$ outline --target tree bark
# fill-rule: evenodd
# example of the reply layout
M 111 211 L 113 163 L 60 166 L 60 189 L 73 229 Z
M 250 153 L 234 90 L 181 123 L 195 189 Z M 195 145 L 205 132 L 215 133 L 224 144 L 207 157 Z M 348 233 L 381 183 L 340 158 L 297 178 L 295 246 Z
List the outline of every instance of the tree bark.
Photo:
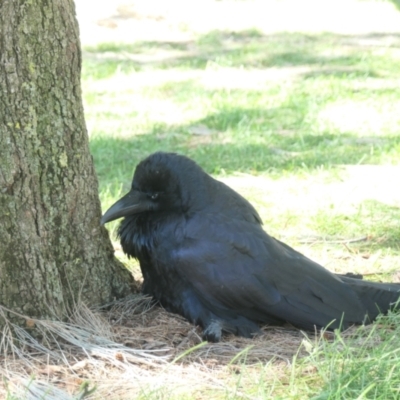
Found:
M 0 304 L 30 317 L 64 317 L 72 303 L 80 299 L 89 305 L 100 304 L 128 294 L 133 281 L 130 273 L 114 258 L 113 249 L 106 230 L 99 225 L 101 213 L 97 182 L 89 149 L 82 104 L 80 79 L 81 63 L 78 26 L 73 0 L 1 0 L 0 5 Z

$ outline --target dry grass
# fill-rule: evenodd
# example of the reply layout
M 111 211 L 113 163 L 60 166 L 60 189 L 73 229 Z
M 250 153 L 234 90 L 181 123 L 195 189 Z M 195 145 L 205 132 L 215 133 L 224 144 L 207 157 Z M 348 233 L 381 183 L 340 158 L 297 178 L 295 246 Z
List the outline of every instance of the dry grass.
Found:
M 0 395 L 5 397 L 7 392 L 24 399 L 59 399 L 82 398 L 133 398 L 150 391 L 172 389 L 175 395 L 182 393 L 202 393 L 210 389 L 230 392 L 228 376 L 237 374 L 243 362 L 248 366 L 275 360 L 275 371 L 283 370 L 289 366 L 293 357 L 297 354 L 305 335 L 298 330 L 291 328 L 265 327 L 261 335 L 251 340 L 227 335 L 222 343 L 212 344 L 202 342 L 199 329 L 178 316 L 169 313 L 159 307 L 152 306 L 149 299 L 141 295 L 137 295 L 110 305 L 108 310 L 90 310 L 82 304 L 77 307 L 68 322 L 24 318 L 27 325 L 23 328 L 9 323 L 4 330 L 1 343 L 1 359 L 0 372 L 3 377 L 3 383 L 0 387 Z M 3 318 L 9 310 L 1 308 Z M 90 389 L 95 389 L 91 395 Z
M 154 305 L 148 297 L 138 294 L 108 305 L 105 309 L 90 310 L 83 304 L 78 304 L 68 322 L 32 319 L 20 315 L 25 321 L 24 329 L 9 322 L 4 329 L 0 345 L 0 371 L 3 381 L 0 385 L 0 398 L 37 400 L 90 399 L 175 398 L 192 398 L 203 399 L 225 397 L 256 399 L 247 392 L 239 389 L 260 380 L 275 393 L 274 385 L 278 381 L 287 385 L 293 372 L 294 360 L 309 355 L 321 339 L 327 342 L 335 340 L 335 334 L 326 332 L 320 333 L 305 333 L 289 326 L 281 327 L 264 327 L 260 335 L 250 340 L 226 334 L 222 343 L 206 343 L 201 340 L 201 330 L 180 317 Z M 355 332 L 354 327 L 341 334 L 341 338 L 351 338 Z M 308 365 L 301 374 L 312 376 L 315 367 Z M 10 310 L 0 307 L 0 314 L 4 319 Z M 366 336 L 371 328 L 366 326 Z
M 182 318 L 152 304 L 149 298 L 137 294 L 108 305 L 106 309 L 90 310 L 83 304 L 78 304 L 68 322 L 31 319 L 20 315 L 25 321 L 25 328 L 8 323 L 4 329 L 0 345 L 0 373 L 3 379 L 0 389 L 0 398 L 35 400 L 39 399 L 58 400 L 82 399 L 183 398 L 207 399 L 212 398 L 234 398 L 255 399 L 246 388 L 262 379 L 263 385 L 271 391 L 272 395 L 282 394 L 282 386 L 289 385 L 295 361 L 311 354 L 320 341 L 331 342 L 336 338 L 334 333 L 305 333 L 289 326 L 281 327 L 264 327 L 260 335 L 250 340 L 226 334 L 222 343 L 206 343 L 201 341 L 201 330 Z M 300 373 L 306 377 L 315 375 L 315 366 L 309 364 Z M 341 334 L 341 340 L 354 337 L 356 328 L 352 328 Z M 0 307 L 0 313 L 3 318 L 11 311 Z M 372 327 L 365 327 L 364 337 L 373 331 Z M 365 340 L 360 338 L 360 347 Z

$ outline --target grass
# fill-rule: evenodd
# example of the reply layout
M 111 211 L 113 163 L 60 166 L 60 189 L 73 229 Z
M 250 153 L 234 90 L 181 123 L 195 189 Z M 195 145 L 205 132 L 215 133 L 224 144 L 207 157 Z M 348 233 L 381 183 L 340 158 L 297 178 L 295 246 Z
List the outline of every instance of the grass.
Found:
M 400 125 L 400 31 L 362 31 L 355 33 L 312 30 L 320 17 L 306 11 L 297 20 L 307 25 L 296 32 L 284 17 L 273 32 L 260 20 L 243 14 L 238 29 L 231 7 L 242 7 L 245 2 L 209 2 L 210 14 L 224 11 L 224 30 L 216 26 L 195 30 L 189 22 L 165 19 L 179 39 L 166 37 L 132 39 L 84 46 L 82 85 L 91 148 L 100 184 L 100 199 L 105 210 L 129 188 L 135 165 L 143 158 L 156 150 L 175 151 L 192 157 L 209 173 L 224 181 L 248 198 L 259 211 L 267 231 L 334 271 L 362 273 L 375 280 L 399 280 L 396 270 L 400 264 L 400 199 L 399 195 Z M 78 353 L 51 359 L 59 349 L 46 353 L 47 362 L 62 365 L 78 379 L 75 394 L 87 376 L 98 388 L 90 398 L 197 399 L 398 399 L 400 387 L 398 338 L 400 333 L 400 316 L 392 312 L 371 326 L 352 329 L 345 333 L 307 335 L 288 329 L 267 329 L 263 338 L 252 340 L 227 337 L 224 343 L 201 345 L 192 326 L 158 309 L 118 318 L 118 328 L 91 314 L 73 323 L 79 327 L 83 320 L 96 322 L 90 329 L 107 331 L 106 339 L 107 351 L 90 354 L 91 342 L 81 344 Z M 134 349 L 156 344 L 167 349 L 176 362 L 161 370 L 149 365 L 133 365 L 132 369 L 117 363 L 120 357 L 127 357 L 135 350 L 119 347 L 121 342 Z M 386 2 L 354 1 L 337 4 L 338 9 L 361 24 L 370 5 L 383 12 L 373 21 L 389 21 L 396 9 L 388 10 Z M 62 341 L 70 343 L 70 327 L 47 325 L 45 320 L 43 327 L 61 335 Z M 115 238 L 117 222 L 109 225 L 118 255 L 137 273 L 137 265 L 124 259 Z M 257 15 L 257 2 L 248 2 L 249 15 Z M 84 372 L 74 368 L 83 357 L 88 365 Z M 148 20 L 150 28 L 152 21 L 146 14 L 132 20 L 132 24 Z M 7 399 L 15 399 L 12 389 L 7 389 Z M 107 317 L 114 318 L 121 311 L 115 311 Z M 119 353 L 109 353 L 115 346 Z M 42 398 L 51 398 L 46 391 Z
M 399 314 L 389 314 L 389 316 L 381 317 L 373 327 L 363 327 L 344 333 L 336 332 L 334 336 L 323 334 L 312 339 L 305 336 L 300 348 L 305 354 L 295 354 L 290 363 L 284 363 L 276 359 L 265 362 L 252 363 L 247 360 L 248 348 L 239 353 L 228 365 L 228 373 L 223 377 L 230 390 L 219 392 L 215 390 L 202 392 L 202 396 L 220 399 L 242 398 L 263 399 L 308 399 L 321 400 L 348 399 L 398 399 L 400 387 L 400 376 L 397 371 L 400 355 L 397 342 L 399 331 Z M 160 398 L 151 390 L 144 390 L 142 398 Z M 166 398 L 191 398 L 192 394 L 187 397 L 176 397 L 173 392 L 164 393 Z
M 318 371 L 323 384 L 322 389 L 318 388 L 318 393 L 312 398 L 317 399 L 339 399 L 348 398 L 371 399 L 395 399 L 399 397 L 400 383 L 400 377 L 395 370 L 395 366 L 399 359 L 400 352 L 396 343 L 396 333 L 399 328 L 399 320 L 398 315 L 391 315 L 387 317 L 381 318 L 371 330 L 360 329 L 353 337 L 345 338 L 338 334 L 334 342 L 328 343 L 323 340 L 315 346 L 310 345 L 310 353 L 308 360 Z
M 400 42 L 400 35 L 370 33 L 361 35 L 286 33 L 264 34 L 257 28 L 240 31 L 213 31 L 197 36 L 191 41 L 174 43 L 159 41 L 102 44 L 85 48 L 86 59 L 83 65 L 83 78 L 87 117 L 91 135 L 91 147 L 100 181 L 100 195 L 105 208 L 129 187 L 135 164 L 146 155 L 157 150 L 177 151 L 193 158 L 208 172 L 221 177 L 241 173 L 278 179 L 292 176 L 312 178 L 323 170 L 341 180 L 340 167 L 358 165 L 398 165 L 400 150 L 400 105 L 397 85 L 400 80 L 400 73 L 397 67 L 400 53 L 395 45 Z M 316 228 L 331 234 L 335 227 L 330 216 L 321 211 L 320 216 L 312 219 Z M 355 230 L 346 229 L 346 235 L 365 229 L 359 224 L 353 224 Z M 162 57 L 143 61 L 145 56 L 152 56 L 161 51 Z
M 288 397 L 284 389 L 282 397 L 278 396 L 274 398 L 311 398 L 317 400 L 328 400 L 349 398 L 354 399 L 398 399 L 400 386 L 400 377 L 396 371 L 396 365 L 399 361 L 400 352 L 396 343 L 396 333 L 399 328 L 399 315 L 390 315 L 381 319 L 371 329 L 361 328 L 349 335 L 342 335 L 337 332 L 334 340 L 328 340 L 322 336 L 315 341 L 305 340 L 303 344 L 309 354 L 295 363 L 292 368 L 289 382 L 293 385 L 292 396 Z
M 187 48 L 181 55 L 155 62 L 135 62 L 135 56 L 165 48 L 165 43 L 115 44 L 101 45 L 87 49 L 89 61 L 85 62 L 83 72 L 88 121 L 95 124 L 91 130 L 91 143 L 101 182 L 107 185 L 111 178 L 102 172 L 113 170 L 112 179 L 121 172 L 131 175 L 133 166 L 144 155 L 159 149 L 179 151 L 192 157 L 210 173 L 219 174 L 238 172 L 259 173 L 282 173 L 348 164 L 397 164 L 400 150 L 400 140 L 398 135 L 400 110 L 397 87 L 400 77 L 398 66 L 399 50 L 392 46 L 361 46 L 359 42 L 371 40 L 384 43 L 387 38 L 383 35 L 366 35 L 362 37 L 351 37 L 334 34 L 286 34 L 264 35 L 255 30 L 235 33 L 214 31 L 190 43 L 179 45 Z M 191 134 L 191 127 L 205 126 L 208 131 L 204 136 Z M 98 59 L 92 57 L 100 54 L 107 55 Z

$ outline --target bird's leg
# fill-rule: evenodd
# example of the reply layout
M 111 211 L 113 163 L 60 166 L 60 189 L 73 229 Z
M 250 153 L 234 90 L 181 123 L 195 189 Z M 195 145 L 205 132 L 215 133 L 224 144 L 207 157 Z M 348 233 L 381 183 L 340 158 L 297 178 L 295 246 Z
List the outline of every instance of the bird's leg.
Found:
M 221 321 L 217 320 L 211 320 L 211 322 L 207 325 L 203 331 L 203 339 L 209 342 L 218 342 L 221 340 L 222 332 L 222 325 Z

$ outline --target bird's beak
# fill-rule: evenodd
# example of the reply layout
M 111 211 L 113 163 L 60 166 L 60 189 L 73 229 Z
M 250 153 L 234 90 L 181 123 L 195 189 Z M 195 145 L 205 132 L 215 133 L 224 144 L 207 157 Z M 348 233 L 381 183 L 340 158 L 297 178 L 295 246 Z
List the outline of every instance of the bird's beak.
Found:
M 108 209 L 101 219 L 101 225 L 110 222 L 119 218 L 128 216 L 134 214 L 149 210 L 149 203 L 146 198 L 143 194 L 137 191 L 131 190 Z

